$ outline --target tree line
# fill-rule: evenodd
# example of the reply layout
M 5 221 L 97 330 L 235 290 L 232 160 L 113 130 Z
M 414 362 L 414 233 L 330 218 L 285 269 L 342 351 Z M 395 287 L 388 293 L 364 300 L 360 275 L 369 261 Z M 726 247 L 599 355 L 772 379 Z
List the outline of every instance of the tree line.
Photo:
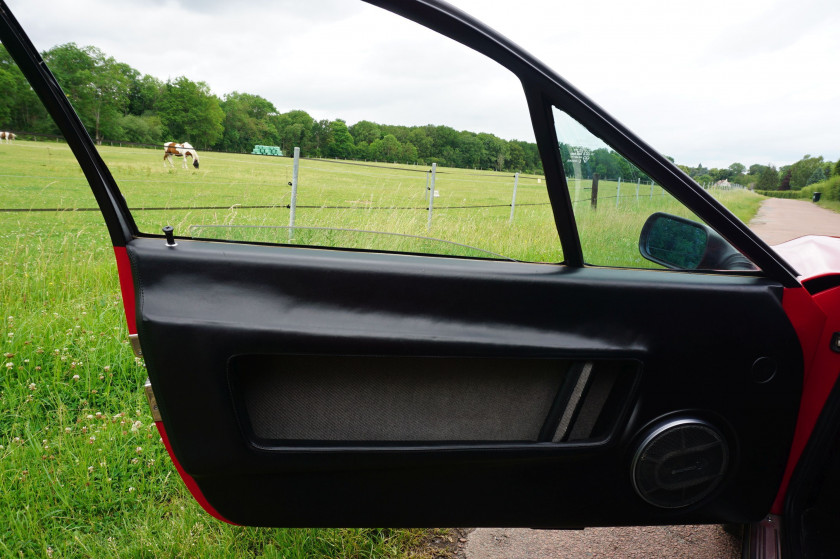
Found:
M 297 145 L 306 157 L 325 157 L 428 165 L 434 162 L 444 166 L 542 173 L 542 163 L 535 143 L 500 138 L 492 134 L 458 130 L 442 125 L 408 126 L 382 124 L 364 120 L 348 126 L 344 120 L 316 120 L 302 109 L 280 113 L 272 102 L 258 95 L 236 91 L 217 97 L 205 82 L 191 80 L 183 76 L 164 82 L 116 60 L 95 47 L 66 43 L 41 53 L 92 137 L 98 142 L 105 140 L 152 144 L 170 141 L 186 141 L 201 149 L 249 153 L 255 144 L 278 145 L 287 154 Z M 723 169 L 678 165 L 683 171 L 702 184 L 726 180 L 762 190 L 796 190 L 840 174 L 840 161 L 834 163 L 806 154 L 799 162 L 777 168 L 772 165 L 734 163 Z M 0 128 L 46 134 L 58 134 L 58 129 L 2 44 L 0 47 Z M 631 181 L 648 177 L 613 150 L 589 150 L 579 163 L 584 179 L 598 173 L 601 177 Z M 567 176 L 575 175 L 568 145 L 559 144 Z
M 778 190 L 782 191 L 799 190 L 804 187 L 824 181 L 833 176 L 840 175 L 840 160 L 836 162 L 827 161 L 821 156 L 813 156 L 806 154 L 797 162 L 777 168 L 773 165 L 754 164 L 747 167 L 740 163 L 734 163 L 725 169 L 708 169 L 700 165 L 696 167 L 678 166 L 685 172 L 700 183 L 727 180 L 731 182 L 736 182 L 757 190 Z
M 273 103 L 258 95 L 236 91 L 217 97 L 205 82 L 192 80 L 183 76 L 164 81 L 117 61 L 97 48 L 68 43 L 46 50 L 42 55 L 90 134 L 98 143 L 105 140 L 152 144 L 168 141 L 186 141 L 201 149 L 249 153 L 255 144 L 278 145 L 287 154 L 297 145 L 305 156 L 369 160 L 428 165 L 434 162 L 445 166 L 542 173 L 542 163 L 535 143 L 502 139 L 492 134 L 461 131 L 443 125 L 404 126 L 381 124 L 364 120 L 349 126 L 344 120 L 316 120 L 304 110 L 278 111 Z M 4 47 L 0 44 L 0 120 L 5 128 L 36 133 L 57 134 L 58 130 Z

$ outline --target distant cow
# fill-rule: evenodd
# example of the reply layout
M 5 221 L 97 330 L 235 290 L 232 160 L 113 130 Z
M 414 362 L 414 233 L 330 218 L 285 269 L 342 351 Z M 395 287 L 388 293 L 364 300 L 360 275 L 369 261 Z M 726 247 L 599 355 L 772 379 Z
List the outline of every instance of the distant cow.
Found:
M 196 151 L 189 143 L 177 144 L 173 142 L 164 143 L 165 155 L 164 153 L 164 168 L 167 162 L 174 168 L 174 164 L 172 161 L 172 157 L 183 157 L 183 167 L 187 169 L 187 163 L 186 156 L 192 157 L 193 165 L 197 170 L 199 167 L 199 158 Z
M 14 133 L 6 131 L 0 131 L 0 141 L 4 141 L 9 142 L 15 140 L 16 136 Z

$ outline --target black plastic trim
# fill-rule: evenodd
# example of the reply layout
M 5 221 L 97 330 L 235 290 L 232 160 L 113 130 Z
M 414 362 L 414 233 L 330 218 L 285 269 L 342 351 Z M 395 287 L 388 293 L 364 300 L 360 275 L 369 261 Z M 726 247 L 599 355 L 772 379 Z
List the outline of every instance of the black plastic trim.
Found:
M 815 295 L 824 291 L 840 286 L 840 274 L 830 274 L 806 280 L 802 282 L 803 287 L 812 295 Z
M 563 251 L 564 263 L 569 266 L 580 267 L 584 266 L 584 256 L 577 229 L 575 216 L 559 152 L 551 107 L 539 91 L 528 86 L 523 82 L 525 92 L 545 176 L 547 190 Z
M 831 456 L 836 450 L 837 441 L 840 436 L 840 377 L 832 389 L 803 452 L 798 461 L 787 489 L 783 516 L 786 528 L 782 532 L 783 557 L 795 559 L 803 555 L 802 550 L 804 549 L 802 516 L 808 508 L 811 500 L 821 487 L 820 481 L 825 473 L 826 466 L 832 464 Z M 838 472 L 829 472 L 829 475 L 838 475 Z
M 575 387 L 579 380 L 585 364 L 581 362 L 576 362 L 571 364 L 565 380 L 559 388 L 538 437 L 538 441 L 543 442 L 550 442 L 558 427 L 562 415 L 568 404 Z

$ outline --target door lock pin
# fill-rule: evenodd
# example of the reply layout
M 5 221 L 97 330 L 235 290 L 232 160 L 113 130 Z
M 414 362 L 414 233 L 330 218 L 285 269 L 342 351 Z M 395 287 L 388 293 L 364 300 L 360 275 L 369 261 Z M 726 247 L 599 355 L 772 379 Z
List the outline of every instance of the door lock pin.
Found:
M 173 231 L 174 231 L 173 227 L 168 225 L 161 228 L 164 234 L 166 239 L 166 245 L 169 247 L 173 247 L 178 246 L 174 239 Z

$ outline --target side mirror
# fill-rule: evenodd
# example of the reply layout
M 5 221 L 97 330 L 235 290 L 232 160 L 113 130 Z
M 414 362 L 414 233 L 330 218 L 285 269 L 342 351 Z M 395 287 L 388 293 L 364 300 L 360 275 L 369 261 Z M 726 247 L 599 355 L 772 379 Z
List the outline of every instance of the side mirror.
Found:
M 640 237 L 639 246 L 642 257 L 671 269 L 688 270 L 704 269 L 709 270 L 758 270 L 755 266 L 712 229 L 701 223 L 673 215 L 659 212 L 650 216 L 643 227 Z

